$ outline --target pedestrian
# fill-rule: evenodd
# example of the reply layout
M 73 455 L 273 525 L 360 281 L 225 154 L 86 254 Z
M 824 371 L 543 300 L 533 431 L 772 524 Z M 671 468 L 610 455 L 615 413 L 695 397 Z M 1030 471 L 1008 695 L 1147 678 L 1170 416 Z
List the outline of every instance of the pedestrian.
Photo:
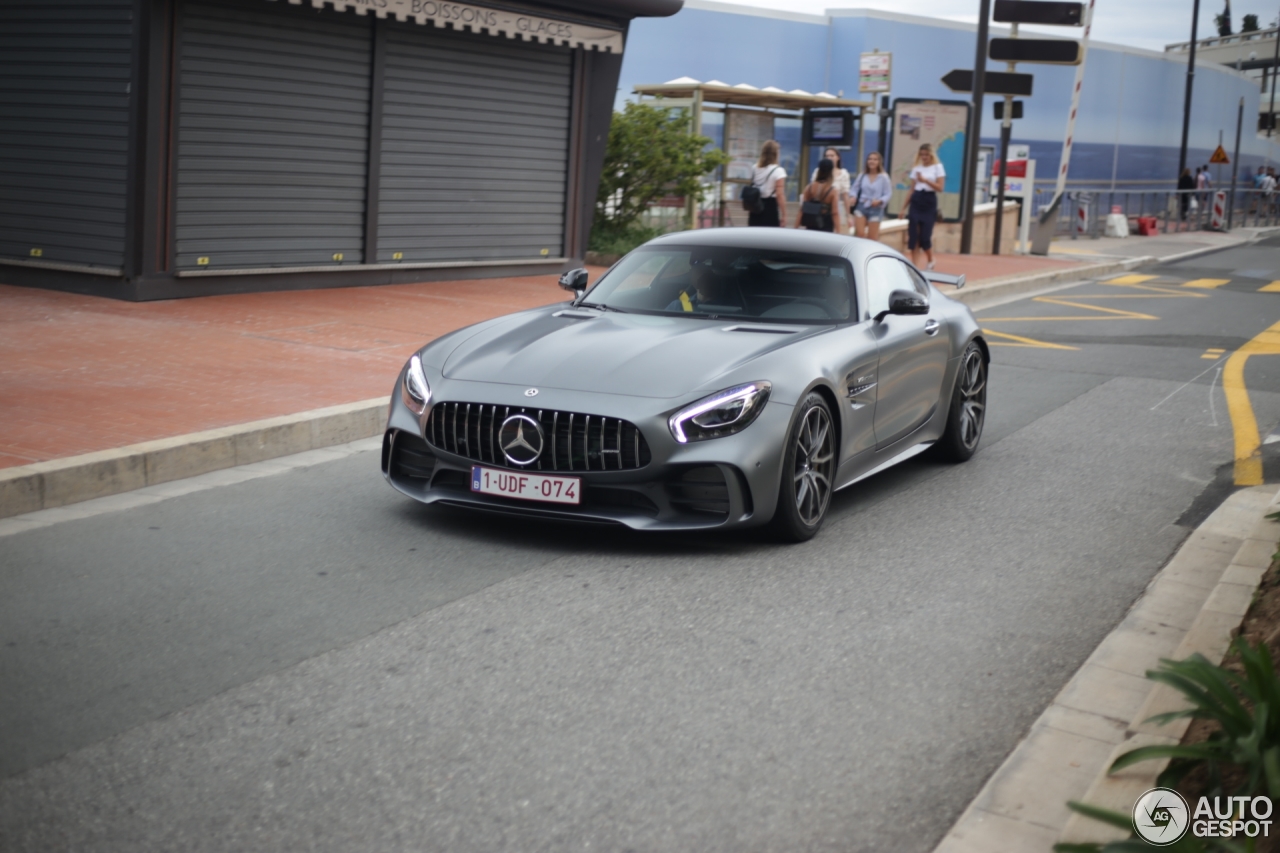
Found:
M 848 170 L 843 167 L 841 155 L 837 149 L 829 147 L 823 151 L 823 157 L 834 162 L 833 179 L 837 194 L 836 205 L 842 212 L 840 219 L 835 224 L 836 230 L 842 233 L 852 233 L 852 222 L 843 222 L 844 215 L 842 211 L 847 210 L 851 179 Z M 811 173 L 811 181 L 817 180 L 817 167 Z
M 807 185 L 801 197 L 795 227 L 819 231 L 833 232 L 836 218 L 837 190 L 834 179 L 834 161 L 825 158 L 819 161 L 814 180 Z
M 785 190 L 786 172 L 779 164 L 780 146 L 776 140 L 768 140 L 762 146 L 760 155 L 753 172 L 751 184 L 757 189 L 762 206 L 760 210 L 749 212 L 748 226 L 767 227 L 781 227 L 786 218 L 786 205 Z
M 854 205 L 849 209 L 854 222 L 855 236 L 878 241 L 880 229 L 892 192 L 891 180 L 884 170 L 881 155 L 874 151 L 867 155 L 864 170 L 851 185 L 849 193 Z
M 914 163 L 907 176 L 910 187 L 900 217 L 908 218 L 908 247 L 911 252 L 913 262 L 918 268 L 921 250 L 927 261 L 926 270 L 933 270 L 935 264 L 932 249 L 932 236 L 938 208 L 937 195 L 943 190 L 946 175 L 944 167 L 937 161 L 929 144 L 924 144 L 919 147 Z
M 1180 207 L 1180 218 L 1184 221 L 1186 220 L 1189 207 L 1192 200 L 1192 194 L 1196 187 L 1196 179 L 1193 178 L 1189 167 L 1183 169 L 1182 175 L 1178 178 L 1177 188 Z

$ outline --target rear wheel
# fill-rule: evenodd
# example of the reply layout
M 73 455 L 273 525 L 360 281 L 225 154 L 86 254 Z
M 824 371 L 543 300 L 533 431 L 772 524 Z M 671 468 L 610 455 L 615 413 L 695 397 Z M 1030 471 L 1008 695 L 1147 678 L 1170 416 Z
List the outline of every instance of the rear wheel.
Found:
M 976 342 L 971 342 L 966 349 L 961 361 L 948 415 L 946 431 L 936 445 L 939 455 L 944 459 L 954 462 L 964 462 L 973 456 L 978 446 L 985 421 L 988 365 L 981 348 Z
M 835 434 L 828 405 L 820 394 L 811 393 L 798 408 L 787 437 L 777 507 L 772 522 L 773 530 L 781 540 L 793 542 L 805 541 L 815 536 L 822 524 L 830 504 L 836 467 Z

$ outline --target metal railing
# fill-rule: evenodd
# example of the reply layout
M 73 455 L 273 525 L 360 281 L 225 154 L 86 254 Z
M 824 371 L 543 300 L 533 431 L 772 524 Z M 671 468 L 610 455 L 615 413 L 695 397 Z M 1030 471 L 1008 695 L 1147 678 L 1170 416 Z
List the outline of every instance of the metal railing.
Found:
M 1215 190 L 1093 190 L 1067 192 L 1059 207 L 1054 230 L 1054 235 L 1069 235 L 1072 239 L 1101 237 L 1105 233 L 1107 217 L 1114 212 L 1125 215 L 1131 233 L 1141 233 L 1140 220 L 1144 219 L 1158 234 L 1214 229 L 1213 212 Z M 1260 227 L 1280 224 L 1280 193 L 1266 193 L 1253 189 L 1238 188 L 1234 191 L 1227 190 L 1226 204 L 1222 212 L 1222 227 Z M 1033 215 L 1052 202 L 1053 190 L 1037 188 L 1033 204 Z

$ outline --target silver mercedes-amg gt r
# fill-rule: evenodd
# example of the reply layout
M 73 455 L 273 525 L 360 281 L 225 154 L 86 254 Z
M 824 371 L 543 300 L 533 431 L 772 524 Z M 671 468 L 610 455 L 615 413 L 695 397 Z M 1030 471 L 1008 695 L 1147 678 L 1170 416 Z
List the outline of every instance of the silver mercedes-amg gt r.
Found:
M 919 272 L 898 253 L 879 243 L 819 232 L 763 228 L 686 231 L 657 238 L 625 256 L 590 287 L 586 270 L 566 272 L 560 284 L 575 293 L 574 300 L 499 317 L 441 336 L 409 359 L 393 393 L 380 464 L 392 486 L 416 500 L 526 516 L 619 524 L 648 531 L 729 528 L 770 524 L 783 539 L 805 541 L 820 529 L 834 492 L 930 448 L 948 460 L 965 461 L 977 450 L 984 422 L 989 351 L 969 308 L 944 296 L 933 283 L 963 284 L 963 278 Z

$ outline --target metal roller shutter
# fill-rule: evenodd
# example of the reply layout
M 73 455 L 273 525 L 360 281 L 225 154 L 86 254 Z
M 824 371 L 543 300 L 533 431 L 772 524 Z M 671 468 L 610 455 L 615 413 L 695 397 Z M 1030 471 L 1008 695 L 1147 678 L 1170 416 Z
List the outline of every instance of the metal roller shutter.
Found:
M 45 0 L 39 3 L 0 3 L 0 256 L 119 269 L 124 261 L 132 20 L 130 0 Z
M 252 5 L 187 3 L 182 20 L 175 232 L 177 269 L 254 268 L 321 265 L 362 262 L 367 164 L 371 39 L 369 20 L 285 7 L 273 8 L 259 2 Z
M 571 96 L 571 53 L 569 49 L 408 25 L 392 25 L 387 33 L 378 220 L 378 262 L 534 258 L 563 252 Z

